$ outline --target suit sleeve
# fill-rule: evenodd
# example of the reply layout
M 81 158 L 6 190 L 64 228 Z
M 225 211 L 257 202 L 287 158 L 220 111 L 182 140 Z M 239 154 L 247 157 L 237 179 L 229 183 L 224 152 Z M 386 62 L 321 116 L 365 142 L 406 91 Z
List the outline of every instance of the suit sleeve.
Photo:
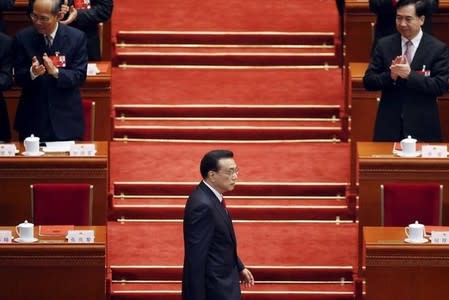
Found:
M 364 75 L 363 82 L 365 89 L 372 91 L 382 90 L 386 88 L 390 88 L 394 86 L 395 82 L 391 77 L 391 73 L 389 68 L 389 64 L 385 63 L 385 56 L 383 48 L 378 42 L 372 56 L 371 61 Z
M 203 204 L 191 208 L 188 221 L 185 225 L 186 226 L 185 231 L 186 255 L 185 259 L 188 266 L 187 271 L 192 272 L 185 277 L 190 281 L 186 283 L 189 288 L 190 299 L 202 300 L 206 298 L 206 264 L 209 248 L 214 230 L 214 223 L 212 220 L 212 215 L 208 206 Z
M 372 12 L 376 14 L 390 14 L 395 11 L 395 8 L 393 7 L 392 0 L 369 0 L 369 7 Z
M 12 42 L 10 38 L 3 34 L 0 38 L 2 45 L 0 45 L 0 91 L 4 91 L 8 89 L 12 86 L 12 67 L 13 61 L 12 48 Z
M 0 0 L 0 11 L 3 11 L 11 9 L 14 6 L 15 0 Z
M 30 68 L 32 63 L 24 46 L 24 41 L 26 38 L 19 34 L 16 34 L 13 41 L 14 65 L 14 77 L 15 81 L 19 86 L 24 87 L 30 85 L 32 81 L 30 74 Z
M 439 0 L 428 0 L 428 5 L 429 13 L 434 14 L 432 13 L 436 13 L 439 7 Z
M 95 2 L 97 3 L 93 3 L 91 9 L 82 9 L 78 10 L 77 18 L 73 23 L 74 26 L 82 30 L 88 28 L 92 28 L 90 27 L 96 26 L 100 23 L 106 21 L 111 17 L 113 9 L 113 0 L 99 0 Z

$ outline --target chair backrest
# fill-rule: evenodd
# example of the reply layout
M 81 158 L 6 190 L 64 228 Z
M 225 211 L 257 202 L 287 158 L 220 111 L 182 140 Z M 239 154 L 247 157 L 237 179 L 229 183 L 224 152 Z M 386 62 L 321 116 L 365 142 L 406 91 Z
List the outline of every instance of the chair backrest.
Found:
M 433 225 L 437 226 L 442 224 L 442 210 L 443 186 L 437 183 L 388 183 L 381 186 L 381 225 L 386 226 L 406 226 L 417 221 L 422 224 L 427 225 Z
M 89 184 L 77 183 L 43 183 L 30 185 L 31 191 L 31 212 L 33 223 L 37 225 L 92 225 L 93 193 L 93 186 Z
M 87 99 L 82 99 L 82 103 L 84 118 L 84 127 L 83 140 L 88 141 L 93 141 L 95 137 L 94 138 L 95 126 L 95 101 L 94 101 Z

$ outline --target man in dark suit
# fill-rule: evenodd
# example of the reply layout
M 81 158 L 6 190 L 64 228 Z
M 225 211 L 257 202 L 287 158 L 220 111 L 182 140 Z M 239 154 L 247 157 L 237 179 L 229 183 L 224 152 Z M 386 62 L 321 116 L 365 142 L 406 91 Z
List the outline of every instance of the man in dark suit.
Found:
M 424 21 L 425 4 L 421 1 L 411 0 L 399 0 L 397 7 L 396 22 L 398 33 L 380 39 L 373 53 L 370 64 L 363 79 L 364 85 L 367 90 L 381 90 L 382 94 L 377 113 L 374 136 L 374 141 L 397 141 L 409 135 L 422 141 L 437 142 L 442 140 L 441 133 L 437 97 L 447 92 L 447 82 L 449 75 L 449 50 L 445 44 L 420 29 Z
M 185 206 L 184 221 L 184 245 L 185 251 L 183 277 L 182 300 L 239 300 L 241 295 L 240 284 L 240 278 L 244 285 L 248 287 L 254 285 L 254 279 L 251 273 L 243 264 L 237 254 L 237 244 L 231 218 L 226 208 L 222 194 L 233 190 L 237 179 L 238 170 L 231 151 L 225 150 L 214 150 L 207 153 L 203 158 L 200 165 L 200 169 L 203 180 L 190 195 Z
M 10 38 L 6 35 L 0 32 L 0 142 L 8 142 L 11 138 L 11 134 L 8 113 L 5 101 L 2 92 L 10 88 L 13 82 L 12 71 L 13 58 L 12 54 L 11 45 L 12 43 Z
M 3 17 L 2 12 L 10 9 L 14 6 L 15 2 L 15 0 L 0 0 L 0 32 L 2 32 L 6 33 L 6 26 L 4 20 L 3 22 Z
M 19 101 L 16 115 L 15 126 L 21 140 L 32 134 L 40 137 L 42 141 L 71 140 L 81 140 L 83 136 L 83 114 L 81 101 L 80 86 L 86 81 L 87 61 L 86 35 L 77 29 L 58 23 L 61 0 L 36 0 L 30 16 L 34 24 L 16 33 L 14 40 L 13 47 L 16 59 L 14 65 L 16 83 L 22 87 L 22 93 Z

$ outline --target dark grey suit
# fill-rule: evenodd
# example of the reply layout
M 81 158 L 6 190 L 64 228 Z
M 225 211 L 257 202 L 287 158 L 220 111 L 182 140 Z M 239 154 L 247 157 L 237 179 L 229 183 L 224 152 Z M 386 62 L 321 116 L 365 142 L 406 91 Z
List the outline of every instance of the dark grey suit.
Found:
M 11 134 L 9 121 L 7 109 L 6 104 L 4 100 L 2 92 L 10 88 L 13 82 L 12 75 L 12 70 L 13 58 L 11 46 L 12 42 L 10 38 L 6 35 L 0 32 L 0 141 L 9 141 L 11 138 Z
M 441 141 L 441 133 L 437 101 L 437 97 L 447 92 L 447 81 L 449 77 L 449 51 L 446 45 L 428 34 L 424 32 L 411 64 L 411 72 L 408 79 L 399 78 L 394 82 L 390 76 L 390 66 L 395 57 L 401 55 L 401 37 L 399 33 L 380 39 L 375 49 L 369 66 L 363 79 L 364 85 L 367 90 L 381 90 L 382 94 L 377 114 L 374 136 L 374 141 L 398 141 L 408 134 L 421 141 Z M 420 72 L 425 65 L 431 76 L 425 76 Z
M 6 26 L 4 21 L 3 20 L 2 12 L 10 9 L 14 6 L 15 2 L 15 0 L 0 0 L 0 32 L 6 32 Z
M 65 25 L 60 23 L 51 49 L 46 49 L 43 35 L 38 33 L 32 25 L 16 33 L 14 41 L 15 61 L 14 66 L 16 83 L 23 88 L 16 114 L 15 127 L 19 133 L 19 138 L 22 139 L 32 134 L 40 137 L 42 141 L 57 140 L 82 140 L 84 127 L 80 88 L 86 78 L 88 60 L 85 34 L 77 29 Z M 57 52 L 65 57 L 67 66 L 59 68 L 59 75 L 57 79 L 47 73 L 32 80 L 30 74 L 30 69 L 33 55 L 37 57 L 41 63 L 44 51 L 51 56 Z
M 236 239 L 231 219 L 217 197 L 202 181 L 188 198 L 185 209 L 184 220 L 184 237 L 185 251 L 183 275 L 183 300 L 240 300 L 240 293 L 239 272 L 245 269 L 237 254 Z

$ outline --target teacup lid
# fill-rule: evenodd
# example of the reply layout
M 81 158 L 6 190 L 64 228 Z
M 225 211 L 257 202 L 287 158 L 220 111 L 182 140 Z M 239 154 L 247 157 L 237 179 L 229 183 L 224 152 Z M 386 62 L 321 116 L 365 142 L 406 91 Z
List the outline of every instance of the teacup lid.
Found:
M 40 139 L 39 137 L 35 137 L 34 134 L 31 134 L 31 136 L 26 138 L 25 137 L 25 141 L 39 141 Z
M 407 138 L 406 138 L 402 140 L 401 141 L 401 142 L 410 143 L 416 143 L 417 141 L 417 140 L 413 138 L 409 135 L 408 134 Z
M 28 222 L 26 219 L 24 222 L 19 224 L 18 226 L 21 227 L 33 227 L 34 225 L 35 224 L 29 223 Z
M 425 225 L 421 224 L 417 221 L 414 222 L 416 223 L 409 224 L 409 227 L 415 228 L 419 228 L 424 226 Z

